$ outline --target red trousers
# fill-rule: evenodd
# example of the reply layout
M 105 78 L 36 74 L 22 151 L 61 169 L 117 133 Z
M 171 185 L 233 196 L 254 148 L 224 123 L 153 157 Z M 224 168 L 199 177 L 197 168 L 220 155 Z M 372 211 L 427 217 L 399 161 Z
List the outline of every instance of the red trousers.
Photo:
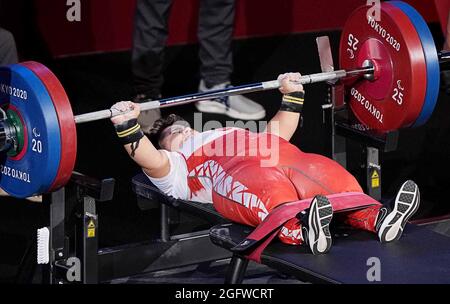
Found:
M 232 221 L 252 226 L 256 226 L 275 208 L 281 204 L 311 198 L 317 195 L 327 195 L 345 192 L 362 192 L 361 187 L 353 176 L 339 164 L 333 160 L 320 155 L 303 152 L 295 146 L 284 140 L 273 135 L 261 133 L 253 133 L 243 130 L 237 130 L 202 147 L 203 153 L 199 153 L 187 158 L 188 169 L 190 173 L 188 181 L 189 186 L 193 192 L 201 190 L 202 186 L 196 178 L 208 176 L 212 185 L 212 199 L 216 210 Z M 342 213 L 343 221 L 353 227 L 371 231 L 375 231 L 375 223 L 381 204 L 354 211 Z M 291 244 L 302 244 L 300 222 L 295 218 L 288 221 L 281 230 L 279 237 L 283 242 Z M 211 152 L 219 146 L 232 146 L 236 150 L 226 155 L 216 155 Z M 255 141 L 263 137 L 267 145 L 251 145 L 250 142 Z M 275 159 L 270 166 L 261 161 L 270 158 Z M 241 145 L 240 142 L 248 143 Z

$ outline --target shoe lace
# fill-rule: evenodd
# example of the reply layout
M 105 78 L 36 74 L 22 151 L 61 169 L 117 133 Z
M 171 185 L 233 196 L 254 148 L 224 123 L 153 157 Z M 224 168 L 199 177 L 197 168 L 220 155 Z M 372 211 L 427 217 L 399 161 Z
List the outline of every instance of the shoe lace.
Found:
M 213 100 L 220 103 L 224 104 L 227 108 L 230 108 L 229 97 L 230 96 L 221 96 L 223 97 L 218 97 L 214 99 Z M 228 84 L 223 88 L 228 88 L 232 86 L 233 85 Z
M 223 104 L 228 108 L 230 108 L 229 101 L 229 97 L 227 96 L 221 96 L 223 97 L 219 97 L 215 99 L 213 100 L 215 101 Z

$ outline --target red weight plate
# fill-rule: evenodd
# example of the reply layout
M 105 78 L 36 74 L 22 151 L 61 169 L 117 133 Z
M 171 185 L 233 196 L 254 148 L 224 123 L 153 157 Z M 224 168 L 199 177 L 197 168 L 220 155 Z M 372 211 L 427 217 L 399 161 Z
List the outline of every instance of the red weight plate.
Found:
M 427 84 L 427 74 L 425 57 L 420 38 L 408 17 L 398 8 L 386 2 L 381 4 L 381 19 L 377 21 L 367 14 L 368 5 L 361 7 L 354 11 L 347 21 L 342 33 L 340 45 L 340 58 L 341 68 L 348 70 L 363 67 L 363 62 L 369 59 L 375 64 L 375 77 L 373 81 L 365 80 L 349 79 L 345 82 L 349 96 L 349 103 L 350 107 L 360 122 L 372 129 L 383 131 L 388 131 L 410 126 L 418 118 L 424 102 Z
M 57 174 L 48 192 L 55 190 L 65 185 L 69 180 L 72 174 L 76 160 L 77 146 L 76 127 L 72 110 L 68 97 L 63 87 L 55 75 L 45 66 L 37 62 L 30 61 L 21 63 L 20 64 L 26 67 L 35 73 L 40 80 L 44 83 L 53 102 L 56 111 L 61 132 L 61 159 Z

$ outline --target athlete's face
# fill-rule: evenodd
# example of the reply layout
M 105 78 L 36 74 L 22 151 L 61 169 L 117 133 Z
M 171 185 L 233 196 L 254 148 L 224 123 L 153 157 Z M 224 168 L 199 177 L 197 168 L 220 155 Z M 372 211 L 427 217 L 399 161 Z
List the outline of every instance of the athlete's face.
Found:
M 180 125 L 173 125 L 168 127 L 163 130 L 160 137 L 159 144 L 161 148 L 170 151 L 178 151 L 186 140 L 192 136 L 197 132 L 189 127 L 184 126 Z

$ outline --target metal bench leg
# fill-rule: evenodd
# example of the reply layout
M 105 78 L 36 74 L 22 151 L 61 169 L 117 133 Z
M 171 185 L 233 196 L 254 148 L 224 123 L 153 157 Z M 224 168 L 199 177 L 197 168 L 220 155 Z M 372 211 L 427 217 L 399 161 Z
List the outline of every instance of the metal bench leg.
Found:
M 244 278 L 244 277 L 249 261 L 243 257 L 234 254 L 231 260 L 225 279 L 225 284 L 241 284 Z
M 161 204 L 160 219 L 161 219 L 160 230 L 161 228 L 160 234 L 161 232 L 160 237 L 162 242 L 166 242 L 170 241 L 170 235 L 169 216 L 169 207 L 163 204 Z

